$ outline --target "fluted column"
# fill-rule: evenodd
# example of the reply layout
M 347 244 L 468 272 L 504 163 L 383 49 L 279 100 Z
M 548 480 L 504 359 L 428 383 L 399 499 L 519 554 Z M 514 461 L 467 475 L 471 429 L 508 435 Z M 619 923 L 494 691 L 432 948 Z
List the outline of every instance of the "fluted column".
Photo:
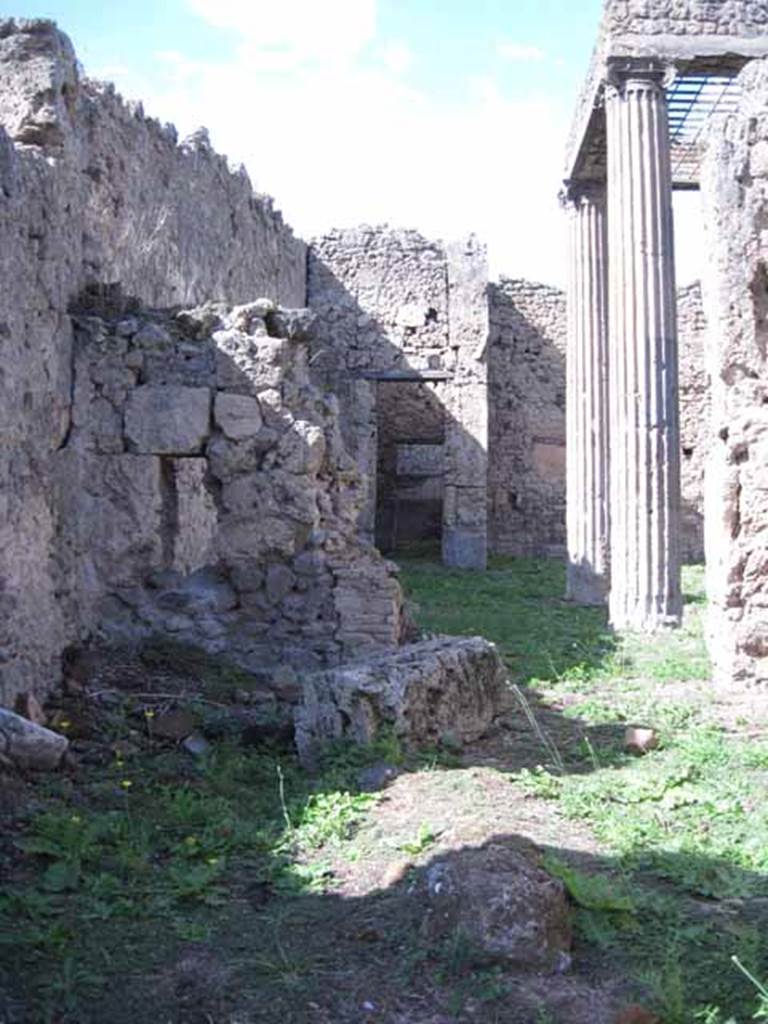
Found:
M 670 154 L 663 67 L 649 61 L 640 66 L 616 62 L 609 70 L 606 103 L 608 172 L 610 425 L 611 443 L 610 476 L 611 562 L 610 621 L 616 628 L 654 629 L 679 623 L 681 612 L 679 548 L 680 487 L 677 340 Z
M 581 604 L 602 604 L 607 598 L 609 571 L 608 447 L 609 410 L 608 405 L 608 344 L 606 192 L 604 184 L 571 183 L 566 197 L 570 208 L 567 375 L 567 526 L 568 544 L 567 597 Z

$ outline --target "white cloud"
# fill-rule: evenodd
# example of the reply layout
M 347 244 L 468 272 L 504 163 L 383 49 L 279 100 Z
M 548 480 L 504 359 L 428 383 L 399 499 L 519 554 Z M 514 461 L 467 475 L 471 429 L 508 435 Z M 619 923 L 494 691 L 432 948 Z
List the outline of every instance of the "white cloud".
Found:
M 189 8 L 213 26 L 237 31 L 244 46 L 252 56 L 281 57 L 286 65 L 311 60 L 334 61 L 355 56 L 374 38 L 376 29 L 376 0 L 248 0 L 188 0 Z
M 290 74 L 273 74 L 279 61 L 265 68 L 266 51 L 260 48 L 261 62 L 253 61 L 255 17 L 250 34 L 225 62 L 193 61 L 168 51 L 155 63 L 151 93 L 144 82 L 138 96 L 134 81 L 117 81 L 128 95 L 143 99 L 148 113 L 176 124 L 182 137 L 202 124 L 208 126 L 214 146 L 235 162 L 245 163 L 256 189 L 272 194 L 289 222 L 303 237 L 364 222 L 414 227 L 430 237 L 450 239 L 473 232 L 488 243 L 493 272 L 559 283 L 565 278 L 564 220 L 556 201 L 569 110 L 560 109 L 555 100 L 507 97 L 491 76 L 467 80 L 448 97 L 413 87 L 403 75 L 412 57 L 405 41 L 368 45 L 373 22 L 361 23 L 347 36 L 345 60 L 310 59 L 294 65 Z M 233 0 L 188 0 L 189 5 L 228 25 L 242 7 Z M 281 7 L 255 45 L 290 40 L 285 11 L 299 2 Z M 326 0 L 316 8 L 338 8 L 342 0 Z M 375 17 L 375 4 L 354 0 L 358 4 Z M 290 43 L 303 42 L 302 30 Z
M 380 58 L 381 62 L 387 71 L 394 75 L 399 76 L 404 74 L 409 70 L 413 63 L 414 57 L 413 53 L 409 47 L 402 43 L 392 43 L 385 47 L 380 54 Z
M 497 51 L 499 55 L 506 59 L 511 61 L 532 62 L 542 61 L 548 58 L 545 51 L 538 47 L 530 45 L 522 44 L 511 41 L 502 41 L 497 46 Z

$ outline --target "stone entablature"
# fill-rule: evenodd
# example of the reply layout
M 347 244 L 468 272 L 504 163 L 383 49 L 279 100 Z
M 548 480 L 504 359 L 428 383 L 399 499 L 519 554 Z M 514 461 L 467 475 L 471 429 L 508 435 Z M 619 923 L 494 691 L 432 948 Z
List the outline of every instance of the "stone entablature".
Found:
M 609 62 L 617 58 L 662 58 L 670 65 L 681 68 L 700 58 L 723 58 L 726 53 L 731 66 L 742 67 L 745 61 L 766 54 L 768 11 L 764 4 L 742 0 L 606 0 L 598 32 L 598 37 L 584 85 L 578 99 L 566 149 L 565 178 L 569 180 L 580 178 L 591 160 L 590 151 L 595 145 L 604 151 L 604 122 L 601 107 Z M 589 135 L 597 136 L 590 142 Z

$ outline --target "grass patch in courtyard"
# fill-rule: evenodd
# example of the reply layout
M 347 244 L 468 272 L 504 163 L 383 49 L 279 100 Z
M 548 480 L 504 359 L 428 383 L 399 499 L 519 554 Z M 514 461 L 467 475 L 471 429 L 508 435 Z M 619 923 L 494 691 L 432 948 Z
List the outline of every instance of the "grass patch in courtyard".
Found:
M 563 771 L 541 746 L 541 765 L 524 768 L 512 777 L 533 798 L 549 801 L 553 815 L 588 826 L 607 862 L 622 875 L 622 890 L 636 907 L 619 922 L 615 911 L 580 905 L 581 936 L 604 945 L 630 970 L 650 983 L 667 1024 L 698 1020 L 746 1022 L 766 1001 L 730 959 L 735 955 L 757 979 L 768 976 L 768 847 L 768 743 L 762 738 L 742 738 L 728 734 L 710 713 L 709 665 L 703 637 L 705 607 L 703 566 L 684 567 L 685 616 L 681 628 L 656 635 L 611 634 L 603 610 L 573 606 L 564 600 L 565 568 L 557 562 L 496 558 L 486 574 L 446 570 L 414 558 L 403 563 L 403 578 L 418 621 L 429 631 L 484 635 L 498 644 L 512 676 L 537 708 L 558 707 L 563 718 L 583 725 L 585 771 Z M 641 725 L 656 730 L 660 746 L 644 757 L 631 756 L 619 744 L 589 739 L 591 728 L 608 723 Z
M 683 628 L 654 638 L 612 635 L 602 612 L 566 603 L 563 566 L 550 561 L 494 559 L 487 574 L 446 570 L 424 558 L 402 561 L 403 580 L 420 627 L 430 632 L 484 635 L 497 643 L 542 732 L 562 754 L 556 760 L 516 706 L 493 735 L 465 751 L 428 751 L 406 758 L 393 736 L 384 736 L 374 749 L 331 745 L 315 777 L 301 771 L 290 748 L 276 742 L 243 747 L 223 738 L 197 759 L 158 741 L 130 751 L 136 730 L 147 727 L 129 692 L 107 713 L 99 748 L 117 751 L 99 763 L 83 763 L 76 772 L 22 782 L 21 800 L 9 803 L 0 845 L 0 1019 L 10 1024 L 152 1024 L 156 1021 L 359 1024 L 360 1019 L 444 1019 L 452 1022 L 557 1020 L 544 1005 L 538 1017 L 520 1017 L 517 976 L 500 965 L 478 964 L 458 940 L 444 949 L 429 947 L 421 931 L 422 910 L 413 887 L 426 865 L 495 836 L 529 838 L 544 849 L 547 867 L 565 883 L 575 907 L 574 977 L 627 978 L 638 998 L 670 1024 L 745 1024 L 767 1006 L 757 986 L 768 976 L 768 745 L 764 735 L 725 730 L 714 709 L 702 636 L 702 570 L 685 570 L 686 616 Z M 210 703 L 241 682 L 229 670 L 167 645 L 152 648 L 147 669 L 163 676 L 178 667 Z M 360 791 L 360 770 L 380 761 L 403 772 L 380 796 Z M 641 758 L 627 754 L 620 739 L 627 723 L 656 729 L 659 746 Z

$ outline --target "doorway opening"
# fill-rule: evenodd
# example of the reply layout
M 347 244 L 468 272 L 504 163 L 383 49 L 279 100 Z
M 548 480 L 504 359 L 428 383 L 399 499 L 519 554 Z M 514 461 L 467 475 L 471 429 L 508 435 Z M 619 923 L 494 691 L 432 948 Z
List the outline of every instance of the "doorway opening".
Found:
M 442 381 L 380 380 L 377 384 L 377 426 L 376 545 L 383 553 L 440 552 L 442 537 L 445 472 L 446 415 L 442 390 L 446 385 Z

